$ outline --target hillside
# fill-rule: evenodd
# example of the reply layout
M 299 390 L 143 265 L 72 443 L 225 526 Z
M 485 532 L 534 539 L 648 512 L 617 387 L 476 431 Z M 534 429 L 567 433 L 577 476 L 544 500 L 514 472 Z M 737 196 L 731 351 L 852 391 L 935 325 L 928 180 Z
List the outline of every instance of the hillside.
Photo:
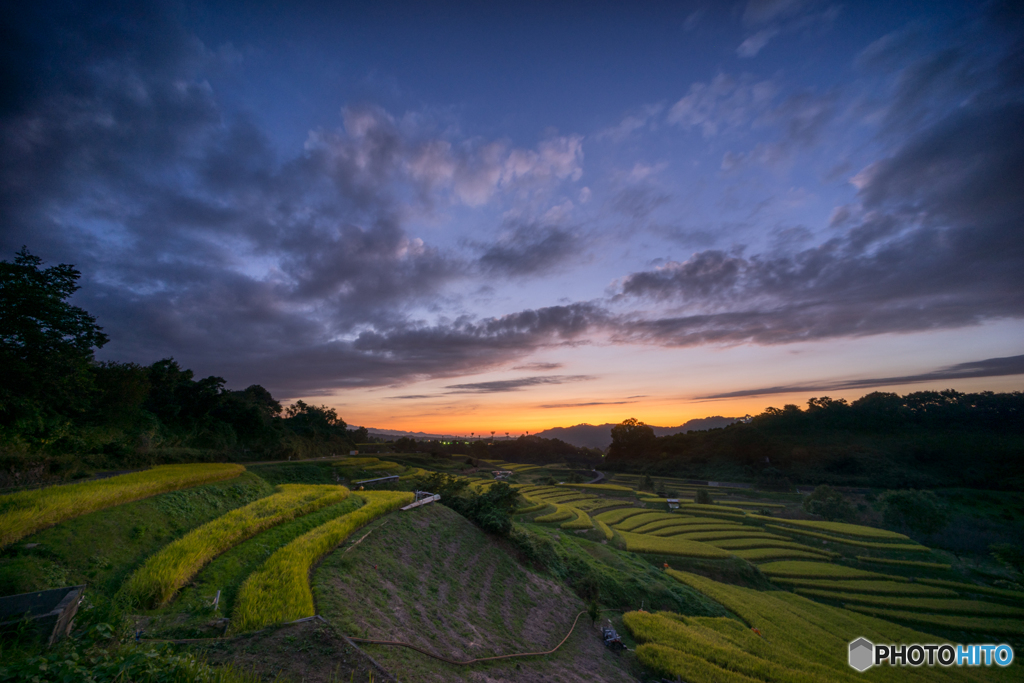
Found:
M 374 639 L 403 641 L 456 660 L 551 649 L 565 636 L 578 613 L 587 607 L 566 585 L 520 564 L 501 544 L 446 507 L 434 505 L 412 512 L 392 515 L 367 527 L 371 534 L 349 551 L 339 550 L 326 559 L 315 573 L 314 586 L 318 612 L 347 634 Z M 624 681 L 633 681 L 618 657 L 602 647 L 599 632 L 585 613 L 564 647 L 554 655 L 496 662 L 472 667 L 455 667 L 402 647 L 367 645 L 361 647 L 399 680 L 434 681 Z
M 610 423 L 598 425 L 581 424 L 570 427 L 557 427 L 539 432 L 535 435 L 544 438 L 556 438 L 578 447 L 607 449 L 611 442 L 611 428 L 617 425 Z M 697 431 L 721 428 L 736 422 L 739 418 L 713 416 L 704 418 L 696 418 L 674 427 L 652 427 L 656 436 L 661 437 L 691 431 Z

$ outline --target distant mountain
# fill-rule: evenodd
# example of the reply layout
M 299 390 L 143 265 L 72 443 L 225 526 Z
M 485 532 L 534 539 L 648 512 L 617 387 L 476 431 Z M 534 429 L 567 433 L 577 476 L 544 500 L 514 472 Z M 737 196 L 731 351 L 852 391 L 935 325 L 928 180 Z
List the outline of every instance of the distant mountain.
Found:
M 392 439 L 404 437 L 410 437 L 414 439 L 440 439 L 446 436 L 451 439 L 451 434 L 445 435 L 425 433 L 423 432 L 413 432 L 397 430 L 370 428 L 368 426 L 367 429 L 369 436 L 387 439 Z
M 611 442 L 611 428 L 617 425 L 611 423 L 598 425 L 582 424 L 570 427 L 559 427 L 537 432 L 536 436 L 547 438 L 556 438 L 578 447 L 607 449 Z M 692 419 L 679 426 L 673 427 L 664 427 L 652 426 L 655 435 L 660 437 L 683 432 L 708 430 L 728 426 L 741 418 L 714 416 L 703 418 Z

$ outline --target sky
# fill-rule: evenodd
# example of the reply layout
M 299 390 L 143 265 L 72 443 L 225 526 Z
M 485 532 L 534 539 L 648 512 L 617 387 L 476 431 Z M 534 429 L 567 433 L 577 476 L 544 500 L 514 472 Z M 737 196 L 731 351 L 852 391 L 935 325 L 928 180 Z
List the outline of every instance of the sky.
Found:
M 739 2 L 316 3 L 29 2 L 5 8 L 0 35 L 0 255 L 8 261 L 24 245 L 48 264 L 73 263 L 83 274 L 73 302 L 93 314 L 111 339 L 97 358 L 148 364 L 170 356 L 200 376 L 222 376 L 233 390 L 260 383 L 281 400 L 330 405 L 351 425 L 437 433 L 512 433 L 629 418 L 665 427 L 708 415 L 740 416 L 822 395 L 853 400 L 872 391 L 1021 391 L 1024 381 L 1024 13 L 1017 3 L 770 0 Z

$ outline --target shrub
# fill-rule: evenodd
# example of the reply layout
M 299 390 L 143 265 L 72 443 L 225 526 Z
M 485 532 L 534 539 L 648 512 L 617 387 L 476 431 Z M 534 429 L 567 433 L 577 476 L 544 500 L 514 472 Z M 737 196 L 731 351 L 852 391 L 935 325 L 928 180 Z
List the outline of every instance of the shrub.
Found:
M 694 501 L 696 504 L 703 505 L 710 505 L 714 503 L 714 502 L 709 492 L 705 489 L 698 489 L 695 496 Z
M 42 529 L 84 514 L 153 496 L 158 494 L 236 477 L 246 470 L 239 464 L 212 463 L 208 464 L 173 465 L 159 466 L 149 470 L 97 480 L 21 492 L 0 496 L 0 548 Z
M 804 498 L 802 506 L 806 512 L 823 517 L 828 521 L 845 520 L 851 519 L 854 515 L 853 505 L 838 491 L 827 485 L 819 485 L 813 492 Z
M 989 549 L 993 557 L 1000 563 L 1019 572 L 1024 572 L 1024 549 L 1020 546 L 1007 543 L 990 545 Z
M 331 504 L 343 501 L 349 494 L 349 490 L 339 486 L 285 484 L 278 487 L 278 492 L 241 508 L 233 510 L 185 535 L 148 558 L 142 567 L 134 573 L 125 586 L 126 594 L 137 599 L 146 607 L 154 608 L 165 603 L 206 564 L 215 557 L 241 542 L 273 526 Z
M 948 507 L 931 491 L 907 490 L 886 491 L 879 496 L 877 505 L 887 525 L 898 528 L 904 528 L 923 534 L 937 533 L 948 524 Z
M 310 569 L 319 559 L 339 545 L 355 531 L 375 519 L 413 501 L 414 495 L 410 492 L 396 492 L 374 491 L 359 494 L 367 502 L 363 507 L 339 518 L 330 521 L 294 540 L 271 555 L 266 562 L 243 583 L 239 590 L 232 618 L 230 630 L 235 633 L 253 630 L 269 625 L 315 615 L 313 599 L 308 580 Z

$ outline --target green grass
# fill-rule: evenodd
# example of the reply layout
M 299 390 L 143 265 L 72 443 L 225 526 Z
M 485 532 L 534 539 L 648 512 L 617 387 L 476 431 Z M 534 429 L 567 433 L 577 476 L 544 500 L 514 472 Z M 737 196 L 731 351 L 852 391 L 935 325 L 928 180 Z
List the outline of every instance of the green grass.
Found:
M 672 633 L 678 641 L 661 645 L 704 661 L 681 660 L 692 668 L 663 670 L 662 675 L 679 676 L 692 683 L 735 680 L 729 676 L 744 675 L 747 683 L 754 681 L 783 681 L 788 672 L 764 668 L 739 670 L 744 666 L 757 666 L 746 658 L 752 656 L 804 675 L 797 680 L 810 682 L 863 681 L 865 677 L 849 667 L 847 661 L 848 643 L 860 635 L 875 643 L 934 643 L 934 636 L 852 611 L 818 603 L 801 596 L 781 591 L 762 592 L 722 583 L 691 573 L 668 570 L 668 574 L 715 600 L 741 619 L 746 624 L 727 624 L 720 620 L 685 618 L 681 624 L 687 628 Z M 927 667 L 874 667 L 869 678 L 879 681 L 985 680 L 1010 681 L 1018 678 L 1019 674 L 993 667 L 982 672 L 955 668 Z
M 678 518 L 676 516 L 665 512 L 647 512 L 643 514 L 634 516 L 617 523 L 608 522 L 615 528 L 624 531 L 631 531 L 656 521 L 672 521 Z
M 824 562 L 829 561 L 829 556 L 820 554 L 820 551 L 791 549 L 787 548 L 753 548 L 749 549 L 743 549 L 731 550 L 732 554 L 753 563 L 768 562 L 785 559 L 804 560 L 816 560 Z
M 845 566 L 818 562 L 790 561 L 781 561 L 763 565 L 759 568 L 763 573 L 773 578 L 777 577 L 815 579 L 856 580 L 860 579 L 869 580 L 904 581 L 908 580 L 901 577 L 895 577 Z
M 278 486 L 278 492 L 241 508 L 236 509 L 190 532 L 150 557 L 140 569 L 133 574 L 124 587 L 125 593 L 150 609 L 164 604 L 210 560 L 239 543 L 273 526 L 331 504 L 343 501 L 350 494 L 347 488 L 336 486 L 315 486 L 296 484 Z
M 886 541 L 910 541 L 909 537 L 895 532 L 877 528 L 839 522 L 833 522 L 810 520 L 780 520 L 772 517 L 750 514 L 749 518 L 788 526 L 814 530 L 858 538 Z
M 274 552 L 301 536 L 324 524 L 358 509 L 364 502 L 356 495 L 351 495 L 344 502 L 328 506 L 265 531 L 225 552 L 210 563 L 183 589 L 171 604 L 157 612 L 148 630 L 162 637 L 200 637 L 209 635 L 200 628 L 216 615 L 210 606 L 217 591 L 222 591 L 217 615 L 231 614 L 239 589 L 247 577 L 260 568 Z
M 1024 620 L 928 614 L 903 610 L 896 610 L 860 605 L 846 605 L 847 609 L 886 619 L 907 622 L 927 627 L 937 627 L 959 631 L 965 631 L 1004 636 L 1024 636 Z
M 676 537 L 665 538 L 653 536 L 636 534 L 620 530 L 620 534 L 625 542 L 627 551 L 635 552 L 668 555 L 675 555 L 698 558 L 728 558 L 730 553 L 700 542 Z
M 595 518 L 600 520 L 610 525 L 614 525 L 633 516 L 650 512 L 649 510 L 638 508 L 619 508 L 614 510 L 609 511 L 598 514 Z
M 981 586 L 973 584 L 936 579 L 921 578 L 916 581 L 934 586 L 951 589 L 961 593 L 968 593 L 993 596 L 1020 602 L 1024 602 L 1024 592 Z
M 0 549 L 39 530 L 88 513 L 150 497 L 158 494 L 237 477 L 246 470 L 242 465 L 222 463 L 157 466 L 149 470 L 97 480 L 26 491 L 0 496 Z
M 764 527 L 778 531 L 812 537 L 822 540 L 863 548 L 882 550 L 894 552 L 931 552 L 931 549 L 924 545 L 914 544 L 885 543 L 865 541 L 841 537 L 833 535 L 798 529 L 767 523 Z
M 1024 609 L 998 604 L 972 600 L 928 598 L 913 598 L 872 595 L 811 589 L 799 589 L 797 593 L 810 597 L 826 599 L 844 603 L 859 604 L 890 609 L 894 608 L 904 610 L 986 617 L 1009 617 L 1024 618 Z
M 939 570 L 950 570 L 952 565 L 940 563 L 934 563 L 919 561 L 891 559 L 862 556 L 857 556 L 856 559 L 863 562 L 883 564 L 904 567 Z
M 772 581 L 777 584 L 794 587 L 798 591 L 802 589 L 811 589 L 849 592 L 854 593 L 916 597 L 947 597 L 954 598 L 958 596 L 955 591 L 916 583 L 892 581 L 854 580 L 831 580 L 773 577 Z
M 412 492 L 360 492 L 360 497 L 367 501 L 362 508 L 325 524 L 296 539 L 270 556 L 266 562 L 242 584 L 232 616 L 231 631 L 236 633 L 253 630 L 269 625 L 311 616 L 315 613 L 312 594 L 308 582 L 309 571 L 314 563 L 341 543 L 352 533 L 369 522 L 412 501 Z
M 94 602 L 112 598 L 127 577 L 151 555 L 170 542 L 191 530 L 228 512 L 271 494 L 273 489 L 250 471 L 236 478 L 167 493 L 83 515 L 36 533 L 25 539 L 37 545 L 29 549 L 20 543 L 8 547 L 0 556 L 0 596 L 87 583 L 89 599 Z

